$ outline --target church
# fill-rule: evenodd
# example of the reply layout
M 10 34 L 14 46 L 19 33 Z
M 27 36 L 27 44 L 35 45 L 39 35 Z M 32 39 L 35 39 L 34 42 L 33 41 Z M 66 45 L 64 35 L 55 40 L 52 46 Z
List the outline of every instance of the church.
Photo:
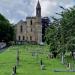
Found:
M 42 29 L 41 16 L 41 6 L 39 0 L 36 7 L 36 16 L 30 17 L 26 17 L 26 21 L 21 20 L 21 21 L 18 22 L 15 26 L 15 33 L 16 31 L 15 35 L 15 39 L 16 43 L 21 43 L 30 42 L 39 44 L 42 43 Z

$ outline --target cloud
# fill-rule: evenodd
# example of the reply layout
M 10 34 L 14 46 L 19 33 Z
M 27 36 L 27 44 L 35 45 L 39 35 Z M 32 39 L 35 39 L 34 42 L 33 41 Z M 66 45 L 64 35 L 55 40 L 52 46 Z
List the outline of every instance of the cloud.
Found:
M 36 14 L 36 5 L 38 0 L 17 0 L 19 1 L 15 0 L 0 0 L 0 13 L 2 13 L 6 18 L 10 20 L 10 22 L 17 23 L 19 20 L 24 19 L 25 21 L 26 16 L 35 16 Z M 75 1 L 73 0 L 39 0 L 41 5 L 42 12 L 42 16 L 56 16 L 56 14 L 54 13 L 62 11 L 59 7 L 60 5 L 66 8 L 72 7 L 74 5 Z
M 58 12 L 62 11 L 59 7 L 60 5 L 64 7 L 64 8 L 68 8 L 73 6 L 74 4 L 73 0 L 40 0 L 42 8 L 42 16 L 54 16 L 56 12 Z

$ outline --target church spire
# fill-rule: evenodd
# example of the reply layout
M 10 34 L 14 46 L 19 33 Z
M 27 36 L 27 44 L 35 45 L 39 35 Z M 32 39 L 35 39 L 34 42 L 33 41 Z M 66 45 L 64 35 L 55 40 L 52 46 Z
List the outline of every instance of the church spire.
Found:
M 39 0 L 38 1 L 36 9 L 37 8 L 41 8 Z
M 41 17 L 41 8 L 39 0 L 38 1 L 36 8 L 36 15 L 37 17 Z

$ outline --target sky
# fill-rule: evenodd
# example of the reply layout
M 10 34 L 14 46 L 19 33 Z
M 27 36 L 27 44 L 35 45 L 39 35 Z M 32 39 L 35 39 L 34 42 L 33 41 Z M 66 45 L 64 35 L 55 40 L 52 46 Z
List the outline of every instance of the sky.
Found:
M 36 9 L 37 1 L 39 0 L 5 0 L 0 0 L 0 13 L 4 15 L 10 22 L 15 24 L 19 21 L 21 20 L 25 20 L 27 18 L 25 17 L 31 16 L 35 16 L 36 14 Z M 56 16 L 56 17 L 58 16 L 54 13 L 58 13 L 62 11 L 59 7 L 59 6 L 63 6 L 65 8 L 69 8 L 75 5 L 75 0 L 40 0 L 38 1 L 40 1 L 41 8 L 42 12 L 42 15 L 43 17 L 48 16 L 48 17 L 52 16 Z

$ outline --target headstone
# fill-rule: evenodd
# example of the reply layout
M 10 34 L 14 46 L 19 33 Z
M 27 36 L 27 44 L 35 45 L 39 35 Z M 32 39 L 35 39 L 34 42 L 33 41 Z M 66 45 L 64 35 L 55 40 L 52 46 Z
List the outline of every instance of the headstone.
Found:
M 35 52 L 32 52 L 32 56 L 35 56 Z
M 67 65 L 68 69 L 71 69 L 71 64 L 69 62 Z
M 14 66 L 13 68 L 12 75 L 16 75 L 14 73 Z
M 13 69 L 12 75 L 16 75 L 16 66 L 14 66 Z
M 45 70 L 45 65 L 41 65 L 41 70 Z
M 49 52 L 48 56 L 49 60 L 51 58 L 53 58 L 53 54 Z

